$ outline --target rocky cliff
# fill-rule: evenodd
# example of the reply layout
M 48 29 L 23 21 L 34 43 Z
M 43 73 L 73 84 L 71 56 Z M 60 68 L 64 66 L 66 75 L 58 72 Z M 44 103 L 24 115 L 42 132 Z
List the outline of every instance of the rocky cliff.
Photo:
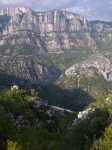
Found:
M 72 66 L 68 69 L 65 71 L 65 75 L 71 77 L 79 76 L 79 77 L 83 75 L 91 77 L 94 77 L 96 73 L 97 74 L 98 74 L 104 77 L 104 79 L 109 80 L 107 81 L 112 81 L 112 57 L 108 56 L 106 56 L 99 54 L 95 54 L 93 55 L 92 55 L 86 60 L 80 63 L 78 63 Z
M 34 48 L 34 46 L 38 52 L 39 48 L 43 52 L 42 50 L 46 50 L 50 53 L 61 53 L 65 50 L 72 49 L 70 50 L 85 48 L 93 49 L 108 48 L 108 49 L 112 47 L 111 43 L 112 41 L 112 23 L 97 21 L 89 21 L 79 15 L 69 12 L 62 10 L 56 10 L 45 12 L 36 12 L 28 8 L 20 7 L 18 7 L 14 8 L 9 8 L 1 9 L 0 12 L 0 36 L 1 38 L 5 36 L 5 41 L 7 41 L 11 35 L 12 41 L 10 42 L 12 45 L 17 44 L 21 45 L 21 43 L 25 43 L 29 45 Z M 0 45 L 4 45 L 4 37 L 2 41 L 0 41 Z M 22 32 L 24 31 L 25 33 Z
M 57 52 L 57 53 L 61 52 L 65 49 L 70 49 L 89 48 L 93 49 L 104 48 L 111 48 L 112 34 L 112 23 L 110 22 L 96 21 L 89 21 L 79 15 L 69 12 L 62 10 L 56 10 L 45 12 L 36 12 L 28 8 L 21 7 L 17 7 L 15 8 L 5 8 L 0 10 L 0 37 L 9 36 L 9 35 L 13 37 L 13 41 L 12 44 L 16 43 L 15 42 L 15 36 L 19 34 L 23 38 L 22 40 L 17 36 L 18 37 L 17 42 L 17 44 L 19 40 L 22 41 L 26 42 L 27 44 L 40 45 L 42 49 L 43 48 L 48 50 L 48 52 Z M 25 33 L 25 31 L 29 32 L 26 39 L 21 35 L 24 30 Z M 32 34 L 35 34 L 36 37 L 33 37 L 34 43 L 32 40 Z M 0 46 L 4 43 L 2 40 Z M 34 38 L 36 38 L 36 40 L 34 40 Z M 18 43 L 21 44 L 21 42 Z
M 85 18 L 73 13 L 68 12 L 59 10 L 50 11 L 46 12 L 35 12 L 28 8 L 21 7 L 17 8 L 10 8 L 4 9 L 0 11 L 0 28 L 1 34 L 0 32 L 1 37 L 5 36 L 7 41 L 7 36 L 11 36 L 13 40 L 12 42 L 11 40 L 11 44 L 17 43 L 21 44 L 21 41 L 31 45 L 35 45 L 38 51 L 37 45 L 41 45 L 41 49 L 48 50 L 48 52 L 53 53 L 60 53 L 64 51 L 64 49 L 68 49 L 81 48 L 85 47 L 92 48 L 96 47 L 94 40 L 91 37 L 88 31 L 88 22 Z M 27 36 L 27 37 L 22 36 L 24 30 L 25 33 L 25 31 L 29 32 Z M 35 34 L 35 41 L 34 38 L 32 42 L 32 34 Z M 1 41 L 1 45 L 5 42 Z M 17 36 L 21 35 L 21 38 Z M 16 43 L 15 40 L 15 36 L 16 38 Z
M 55 69 L 52 73 L 51 68 L 49 68 L 47 63 L 43 63 L 42 59 L 39 63 L 39 56 L 44 57 L 44 62 L 47 58 L 44 56 L 55 54 L 59 55 L 67 52 L 69 53 L 74 52 L 81 51 L 85 49 L 89 50 L 93 53 L 97 51 L 111 51 L 112 45 L 112 23 L 97 21 L 89 21 L 83 17 L 79 15 L 69 12 L 62 10 L 56 10 L 45 12 L 36 12 L 28 8 L 22 7 L 17 7 L 13 8 L 9 8 L 5 8 L 0 10 L 0 65 L 1 71 L 12 75 L 12 74 L 22 78 L 28 79 L 36 83 L 40 78 L 46 80 L 50 77 L 52 80 L 55 74 L 55 77 L 60 74 L 54 66 L 51 67 Z M 85 51 L 82 52 L 85 53 Z
M 58 10 L 51 11 L 45 12 L 35 12 L 32 10 L 28 8 L 21 7 L 17 7 L 15 8 L 7 8 L 0 11 L 0 15 L 3 16 L 7 17 L 6 18 L 4 21 L 4 23 L 3 27 L 5 27 L 5 32 L 2 27 L 2 31 L 5 33 L 11 33 L 15 31 L 16 30 L 30 30 L 39 34 L 51 32 L 77 32 L 87 28 L 87 21 L 84 17 L 80 17 L 80 16 L 69 12 Z

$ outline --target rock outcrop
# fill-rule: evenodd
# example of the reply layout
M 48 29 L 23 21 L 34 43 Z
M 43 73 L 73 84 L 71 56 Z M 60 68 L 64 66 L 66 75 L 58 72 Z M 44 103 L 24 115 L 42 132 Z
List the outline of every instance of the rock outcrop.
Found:
M 104 77 L 104 79 L 106 79 L 108 81 L 112 81 L 112 60 L 110 56 L 106 56 L 99 54 L 95 54 L 91 56 L 86 60 L 80 63 L 76 64 L 72 66 L 68 69 L 65 71 L 65 75 L 69 77 L 81 76 L 84 75 L 88 77 L 94 77 L 95 74 L 98 74 Z
M 1 61 L 0 68 L 0 79 L 5 80 L 7 79 L 6 83 L 8 85 L 16 84 L 16 83 L 21 85 L 33 84 L 41 84 L 39 83 L 45 84 L 49 82 L 54 81 L 59 75 L 59 70 L 57 69 L 53 66 L 49 67 L 49 66 L 38 62 L 38 57 L 36 56 L 13 56 L 15 57 L 7 56 L 0 56 L 0 63 Z M 9 76 L 9 78 L 5 78 L 5 75 Z M 12 79 L 11 77 L 12 74 Z

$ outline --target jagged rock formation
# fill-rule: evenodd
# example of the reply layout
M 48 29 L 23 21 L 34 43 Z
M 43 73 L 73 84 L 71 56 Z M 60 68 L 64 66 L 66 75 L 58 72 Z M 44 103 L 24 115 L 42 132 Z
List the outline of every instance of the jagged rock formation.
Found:
M 13 56 L 15 57 L 7 56 L 0 56 L 0 63 L 1 61 L 0 68 L 0 73 L 14 76 L 14 78 L 8 78 L 7 83 L 9 85 L 14 83 L 21 84 L 30 84 L 28 83 L 34 84 L 38 84 L 42 82 L 43 82 L 43 84 L 50 82 L 54 80 L 59 76 L 59 72 L 56 68 L 51 66 L 51 67 L 44 64 L 39 63 L 38 61 L 38 57 L 36 56 Z M 19 82 L 17 81 L 20 80 Z M 3 77 L 2 78 L 3 80 Z
M 87 20 L 79 15 L 69 12 L 62 10 L 56 10 L 45 12 L 36 12 L 28 8 L 20 7 L 13 8 L 5 8 L 0 10 L 0 56 L 1 54 L 0 61 L 0 65 L 1 71 L 5 72 L 9 74 L 24 78 L 36 83 L 40 78 L 46 80 L 50 77 L 53 80 L 54 73 L 49 74 L 49 68 L 47 64 L 41 63 L 33 63 L 36 65 L 32 65 L 32 61 L 35 55 L 36 58 L 35 61 L 39 59 L 38 56 L 44 56 L 55 53 L 58 54 L 68 52 L 76 51 L 80 51 L 83 49 L 89 49 L 93 52 L 100 49 L 107 50 L 111 51 L 112 45 L 112 23 L 108 23 L 99 21 L 92 22 Z M 57 73 L 59 76 L 59 72 L 55 69 L 55 77 L 57 77 Z M 109 71 L 109 77 L 105 77 L 110 79 L 112 78 Z M 106 76 L 108 73 L 108 67 L 106 70 Z M 42 71 L 46 69 L 48 71 Z
M 21 45 L 21 41 L 28 44 L 35 46 L 38 51 L 38 45 L 40 45 L 41 49 L 48 50 L 48 52 L 53 53 L 60 53 L 64 51 L 64 49 L 68 49 L 81 48 L 85 47 L 92 48 L 96 47 L 94 40 L 91 37 L 88 31 L 88 22 L 85 18 L 75 14 L 69 12 L 57 10 L 45 12 L 35 12 L 28 8 L 20 7 L 18 8 L 10 8 L 4 9 L 0 11 L 0 31 L 1 31 L 0 35 L 5 37 L 6 43 L 9 38 L 9 36 L 11 36 L 13 40 L 11 43 L 12 45 L 17 44 Z M 26 35 L 27 33 L 27 38 L 26 36 L 24 40 L 23 32 L 27 31 L 28 32 L 24 34 Z M 0 45 L 4 44 L 4 37 L 3 39 L 0 43 Z M 21 35 L 21 38 L 18 36 Z M 16 36 L 16 40 L 15 42 L 15 38 Z
M 76 75 L 82 76 L 84 75 L 90 77 L 94 77 L 95 74 L 98 74 L 104 77 L 106 80 L 111 81 L 112 81 L 112 60 L 110 56 L 106 56 L 99 54 L 95 54 L 91 56 L 86 60 L 80 63 L 74 65 L 69 68 L 65 71 L 65 75 L 68 76 L 72 77 L 74 76 L 78 76 Z
M 33 32 L 40 33 L 57 32 L 77 32 L 83 29 L 87 29 L 87 20 L 83 17 L 81 17 L 75 14 L 69 12 L 56 10 L 52 11 L 44 12 L 37 12 L 37 13 L 28 8 L 21 7 L 18 7 L 14 8 L 10 8 L 4 9 L 0 11 L 0 15 L 6 17 L 5 21 L 4 19 L 5 27 L 6 27 L 4 33 L 11 33 L 15 30 L 32 30 Z
M 40 53 L 41 50 L 42 54 L 46 50 L 50 53 L 61 53 L 65 50 L 72 49 L 70 50 L 85 48 L 93 49 L 108 48 L 108 49 L 112 47 L 112 33 L 111 35 L 112 27 L 112 23 L 97 21 L 87 21 L 85 18 L 73 13 L 62 10 L 56 10 L 45 12 L 36 12 L 28 8 L 21 7 L 18 7 L 14 8 L 9 8 L 1 9 L 0 12 L 0 35 L 1 39 L 0 42 L 0 46 L 2 46 L 9 41 L 11 45 L 18 45 L 25 44 L 36 50 Z M 11 41 L 8 39 L 12 39 Z

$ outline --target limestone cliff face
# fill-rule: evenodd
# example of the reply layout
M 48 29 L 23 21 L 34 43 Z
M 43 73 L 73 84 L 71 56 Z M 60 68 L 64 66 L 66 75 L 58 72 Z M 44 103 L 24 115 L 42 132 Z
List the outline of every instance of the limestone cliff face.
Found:
M 45 64 L 39 63 L 38 58 L 37 56 L 13 56 L 15 57 L 9 56 L 0 56 L 0 79 L 4 80 L 8 85 L 13 84 L 17 82 L 19 84 L 41 84 L 39 83 L 45 84 L 49 82 L 53 81 L 59 76 L 59 72 L 55 67 L 49 66 L 49 67 Z M 5 78 L 7 77 L 5 75 L 9 76 L 9 78 Z M 11 77 L 12 75 L 12 79 Z
M 0 12 L 0 36 L 2 40 L 2 42 L 0 39 L 0 45 L 4 45 L 4 38 L 3 38 L 5 35 L 6 43 L 10 40 L 8 39 L 12 39 L 14 40 L 9 43 L 14 44 L 14 42 L 17 46 L 18 42 L 21 46 L 21 41 L 23 42 L 22 44 L 26 43 L 27 44 L 34 48 L 35 46 L 36 51 L 42 52 L 42 53 L 46 51 L 46 49 L 48 53 L 61 53 L 65 51 L 63 50 L 72 50 L 85 48 L 94 49 L 107 49 L 105 48 L 111 49 L 112 47 L 112 23 L 105 22 L 101 21 L 87 21 L 85 18 L 73 13 L 62 10 L 56 10 L 45 12 L 36 12 L 28 8 L 20 7 L 16 7 L 14 8 L 9 8 L 1 9 Z M 27 35 L 24 38 L 23 32 L 26 32 Z M 21 35 L 21 37 L 18 36 Z
M 86 20 L 85 18 L 73 13 L 62 10 L 56 10 L 45 12 L 36 12 L 28 8 L 20 7 L 16 7 L 14 8 L 6 8 L 0 10 L 0 71 L 8 73 L 10 75 L 14 75 L 17 77 L 26 79 L 32 81 L 32 83 L 37 83 L 40 81 L 52 80 L 57 77 L 59 73 L 56 68 L 49 68 L 49 66 L 41 61 L 41 63 L 36 60 L 40 60 L 39 56 L 45 56 L 50 54 L 48 53 L 54 53 L 58 54 L 67 52 L 84 50 L 85 49 L 95 50 L 98 49 L 111 50 L 112 46 L 112 23 L 109 23 L 98 21 L 91 22 Z M 112 77 L 111 72 L 106 65 L 106 69 L 101 67 L 100 74 L 103 70 L 103 76 L 105 73 L 105 78 L 111 79 Z M 94 63 L 90 61 L 90 64 Z M 88 68 L 86 64 L 86 69 Z M 103 61 L 101 57 L 100 59 Z M 82 68 L 81 66 L 78 67 Z
M 111 51 L 112 47 L 112 22 L 95 21 L 94 21 L 90 22 L 89 23 L 89 24 L 91 36 L 94 40 L 97 46 L 97 49 L 105 50 L 109 51 L 107 50 Z
M 106 56 L 99 54 L 95 54 L 91 56 L 86 60 L 80 63 L 74 65 L 69 68 L 65 71 L 65 75 L 68 77 L 73 77 L 80 76 L 78 77 L 85 75 L 83 76 L 90 77 L 94 77 L 95 75 L 96 74 L 97 74 L 104 77 L 104 79 L 106 79 L 108 81 L 112 81 L 112 60 L 110 56 Z
M 14 8 L 8 8 L 1 10 L 0 11 L 0 15 L 6 17 L 6 20 L 4 20 L 5 30 L 3 30 L 3 33 L 11 33 L 18 30 L 32 30 L 33 32 L 40 33 L 57 32 L 77 32 L 87 28 L 87 21 L 84 17 L 80 17 L 80 16 L 69 12 L 57 10 L 46 12 L 39 12 L 37 13 L 28 8 L 21 7 L 18 7 Z M 2 23 L 3 25 L 3 22 Z
M 59 10 L 50 11 L 46 12 L 35 12 L 28 8 L 21 7 L 19 7 L 14 8 L 6 8 L 2 10 L 0 10 L 0 34 L 1 36 L 5 36 L 9 35 L 13 37 L 13 41 L 14 41 L 16 36 L 17 38 L 19 33 L 19 35 L 24 31 L 30 31 L 30 35 L 24 38 L 22 35 L 20 39 L 17 40 L 24 42 L 26 38 L 27 39 L 27 43 L 29 42 L 31 46 L 34 42 L 30 40 L 32 39 L 32 33 L 36 35 L 36 40 L 38 40 L 37 44 L 35 41 L 35 45 L 36 46 L 38 52 L 38 45 L 40 45 L 41 49 L 47 50 L 48 52 L 53 53 L 59 53 L 64 52 L 65 49 L 69 49 L 82 48 L 86 47 L 87 48 L 95 48 L 96 46 L 95 42 L 94 41 L 91 37 L 88 30 L 88 22 L 85 18 L 73 13 L 68 12 Z M 1 46 L 3 42 L 2 40 L 1 44 Z

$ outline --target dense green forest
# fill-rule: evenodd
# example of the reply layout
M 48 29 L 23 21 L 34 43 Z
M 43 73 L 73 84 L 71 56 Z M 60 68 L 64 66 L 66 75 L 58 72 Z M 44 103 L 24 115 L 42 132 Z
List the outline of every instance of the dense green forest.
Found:
M 85 111 L 90 110 L 85 116 L 83 114 L 81 118 L 78 118 L 78 112 L 71 112 L 71 113 L 64 111 L 60 111 L 54 110 L 51 106 L 44 103 L 40 93 L 36 90 L 19 90 L 15 89 L 11 90 L 9 89 L 1 92 L 0 95 L 0 150 L 111 150 L 112 148 L 112 106 L 112 95 L 102 94 L 97 95 L 97 99 L 90 103 L 85 109 Z

